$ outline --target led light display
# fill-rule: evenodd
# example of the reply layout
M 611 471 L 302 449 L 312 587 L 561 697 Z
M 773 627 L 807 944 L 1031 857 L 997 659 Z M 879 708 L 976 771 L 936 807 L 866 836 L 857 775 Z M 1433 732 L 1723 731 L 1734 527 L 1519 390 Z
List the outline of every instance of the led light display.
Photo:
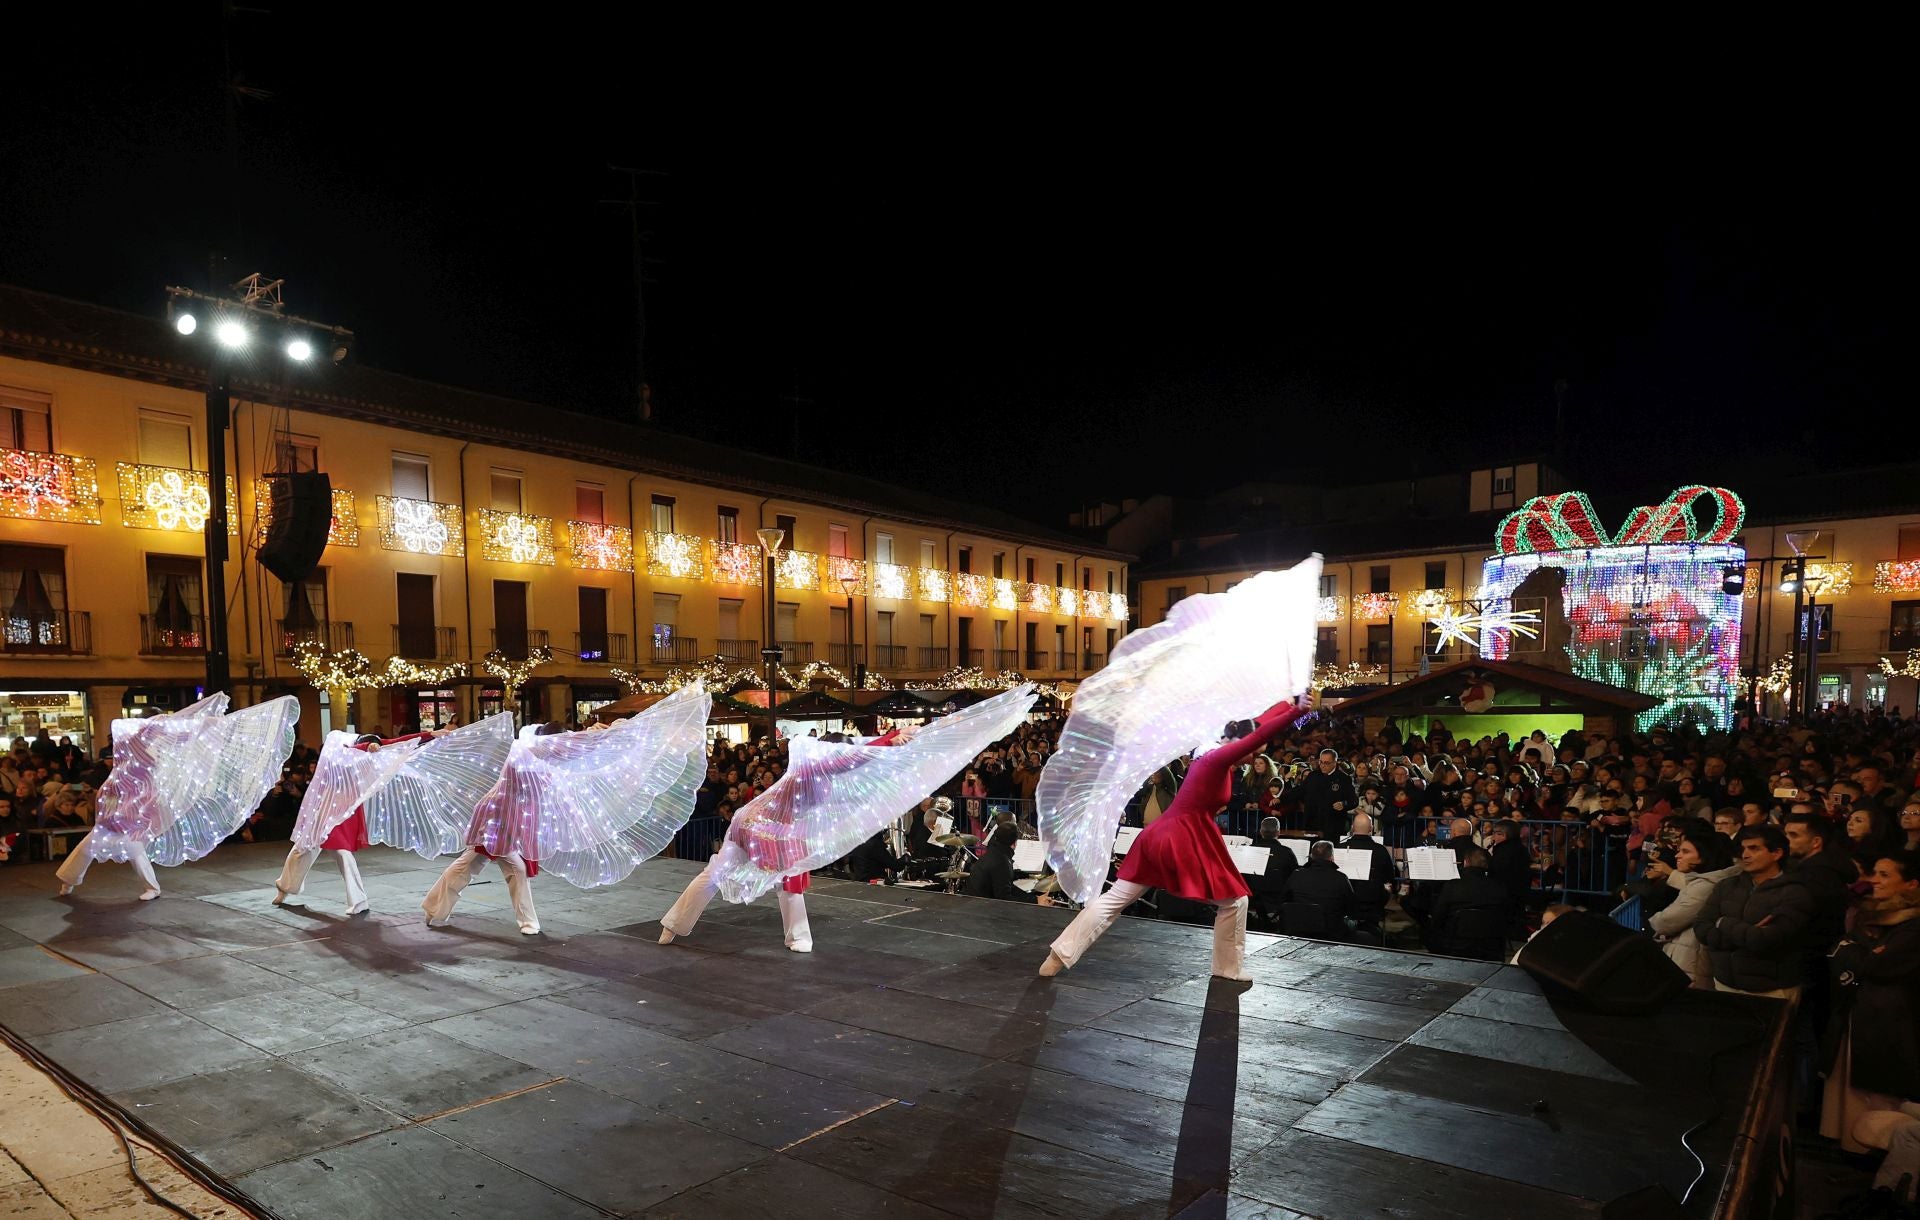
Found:
M 1920 588 L 1920 560 L 1896 561 L 1876 563 L 1873 587 L 1876 592 L 1910 592 Z
M 929 568 L 917 568 L 916 573 L 916 585 L 920 600 L 931 602 L 948 602 L 950 595 L 950 585 L 948 575 L 944 570 Z
M 100 525 L 101 496 L 98 492 L 96 466 L 91 459 L 59 454 L 0 448 L 0 516 Z
M 702 539 L 692 535 L 648 532 L 646 536 L 648 573 L 653 576 L 692 580 L 703 579 L 705 572 L 702 557 L 703 548 Z
M 1316 609 L 1316 621 L 1323 624 L 1342 622 L 1346 617 L 1345 599 L 1337 595 L 1317 598 Z
M 1397 595 L 1390 592 L 1378 593 L 1370 593 L 1356 595 L 1353 603 L 1355 615 L 1364 620 L 1379 620 L 1391 617 L 1396 611 L 1398 603 Z
M 555 561 L 551 519 L 543 516 L 482 509 L 479 513 L 482 558 L 504 562 L 552 565 Z
M 992 578 L 992 609 L 1008 612 L 1016 611 L 1019 607 L 1018 593 L 1014 581 L 1009 578 Z
M 709 555 L 709 572 L 714 583 L 747 586 L 761 585 L 764 554 L 761 548 L 754 544 L 719 542 L 711 543 Z
M 634 565 L 631 529 L 627 527 L 577 521 L 568 521 L 569 558 L 574 567 L 585 570 L 632 572 Z
M 970 573 L 962 573 L 954 575 L 954 601 L 959 605 L 971 608 L 984 608 L 990 603 L 991 589 L 986 577 Z
M 1400 603 L 1410 615 L 1423 618 L 1436 617 L 1459 603 L 1460 597 L 1458 590 L 1449 588 L 1409 590 L 1401 595 Z
M 815 553 L 798 550 L 786 550 L 779 553 L 775 562 L 776 588 L 791 590 L 810 590 L 820 587 L 820 557 Z
M 871 588 L 867 562 L 863 560 L 840 556 L 829 555 L 822 558 L 823 586 L 828 592 L 839 592 L 846 595 L 850 582 L 852 594 L 865 595 Z
M 381 496 L 376 498 L 376 516 L 383 549 L 414 553 L 458 557 L 466 554 L 461 506 L 397 497 Z
M 1069 587 L 1059 587 L 1056 591 L 1055 598 L 1057 611 L 1061 614 L 1072 617 L 1079 617 L 1081 603 L 1079 591 Z
M 128 527 L 191 532 L 204 530 L 212 509 L 207 472 L 120 462 L 117 469 L 122 509 L 122 524 Z M 237 534 L 239 514 L 233 480 L 227 479 L 226 510 L 229 534 Z
M 1052 587 L 1037 582 L 1025 584 L 1023 607 L 1028 613 L 1052 613 L 1054 609 L 1054 599 L 1056 590 Z
M 896 600 L 905 600 L 909 597 L 911 569 L 901 565 L 876 562 L 872 564 L 873 592 L 875 596 Z

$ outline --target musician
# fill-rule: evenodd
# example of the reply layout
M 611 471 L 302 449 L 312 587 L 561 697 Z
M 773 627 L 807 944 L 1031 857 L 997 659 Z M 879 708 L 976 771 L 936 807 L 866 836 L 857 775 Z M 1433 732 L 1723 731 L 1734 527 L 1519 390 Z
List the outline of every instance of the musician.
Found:
M 1262 875 L 1249 876 L 1248 883 L 1251 891 L 1250 914 L 1273 926 L 1278 926 L 1286 883 L 1298 865 L 1297 859 L 1285 840 L 1280 836 L 1281 824 L 1277 815 L 1263 818 L 1253 846 L 1266 849 L 1269 853 L 1267 864 Z
M 890 831 L 883 829 L 854 849 L 846 859 L 850 880 L 865 883 L 881 881 L 891 884 L 904 862 L 894 855 L 888 842 Z
M 975 863 L 960 892 L 969 896 L 1008 900 L 1052 906 L 1050 897 L 1024 891 L 1014 884 L 1015 871 L 1013 862 L 1015 846 L 1020 840 L 1018 828 L 1012 813 L 996 814 L 992 834 L 982 857 Z

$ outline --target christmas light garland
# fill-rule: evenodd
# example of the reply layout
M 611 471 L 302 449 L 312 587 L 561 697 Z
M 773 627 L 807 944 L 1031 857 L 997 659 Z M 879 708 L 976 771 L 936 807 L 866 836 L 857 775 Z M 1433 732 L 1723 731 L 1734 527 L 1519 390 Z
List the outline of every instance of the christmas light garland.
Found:
M 0 515 L 30 519 L 99 525 L 102 500 L 98 489 L 95 463 L 90 459 L 62 454 L 0 449 Z
M 1908 652 L 1903 667 L 1895 668 L 1889 659 L 1883 656 L 1879 660 L 1880 669 L 1885 675 L 1893 677 L 1920 678 L 1920 650 L 1912 650 Z
M 403 686 L 439 685 L 466 674 L 465 663 L 457 663 L 441 666 L 421 666 L 400 657 L 390 657 L 379 667 L 375 667 L 364 653 L 352 648 L 335 651 L 315 639 L 300 639 L 293 646 L 291 665 L 316 689 L 345 694 L 364 689 L 382 689 Z
M 123 525 L 128 527 L 174 531 L 202 531 L 211 513 L 210 483 L 207 472 L 122 462 L 117 467 Z M 228 533 L 237 535 L 239 518 L 234 481 L 226 479 L 226 501 Z
M 412 553 L 459 557 L 465 554 L 464 529 L 461 506 L 401 497 L 376 496 L 376 518 L 383 549 Z
M 554 565 L 555 556 L 551 518 L 527 514 L 492 510 L 480 510 L 478 514 L 481 534 L 481 554 L 483 559 L 520 564 Z
M 514 703 L 519 690 L 531 677 L 536 668 L 552 662 L 553 654 L 549 647 L 541 646 L 531 650 L 525 658 L 509 658 L 497 648 L 487 653 L 480 663 L 481 669 L 499 680 L 503 690 L 503 702 L 510 705 Z
M 1311 682 L 1311 689 L 1318 691 L 1364 685 L 1377 684 L 1384 674 L 1384 668 L 1378 665 L 1362 665 L 1357 662 L 1350 662 L 1343 666 L 1327 663 L 1316 665 Z

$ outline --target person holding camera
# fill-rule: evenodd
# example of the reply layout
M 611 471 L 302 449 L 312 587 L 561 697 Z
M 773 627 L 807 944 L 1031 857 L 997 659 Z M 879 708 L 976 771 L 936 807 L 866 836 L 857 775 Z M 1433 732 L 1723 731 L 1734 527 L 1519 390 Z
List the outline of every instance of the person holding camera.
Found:
M 1648 863 L 1647 879 L 1667 886 L 1675 896 L 1647 922 L 1665 955 L 1688 974 L 1694 988 L 1713 990 L 1712 963 L 1693 926 L 1704 906 L 1709 902 L 1719 884 L 1739 874 L 1730 845 L 1726 837 L 1696 821 L 1686 824 L 1670 864 L 1663 857 Z

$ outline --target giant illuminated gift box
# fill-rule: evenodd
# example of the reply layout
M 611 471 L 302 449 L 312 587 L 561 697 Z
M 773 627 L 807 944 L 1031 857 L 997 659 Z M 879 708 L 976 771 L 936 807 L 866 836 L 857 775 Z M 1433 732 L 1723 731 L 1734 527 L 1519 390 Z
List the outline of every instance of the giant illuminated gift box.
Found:
M 1484 562 L 1482 612 L 1511 611 L 1514 590 L 1540 567 L 1560 568 L 1565 574 L 1562 602 L 1567 622 L 1566 649 L 1576 675 L 1653 696 L 1661 702 L 1636 718 L 1642 732 L 1658 724 L 1729 728 L 1739 676 L 1741 595 L 1723 591 L 1726 569 L 1745 570 L 1745 549 L 1734 542 L 1744 523 L 1744 505 L 1734 493 L 1722 488 L 1691 486 L 1678 489 L 1661 505 L 1636 508 L 1618 534 L 1611 538 L 1600 528 L 1588 497 L 1578 492 L 1535 497 L 1501 521 L 1496 540 L 1498 554 Z M 1507 631 L 1490 631 L 1480 645 L 1483 657 L 1505 660 L 1514 642 Z M 1711 503 L 1715 516 L 1703 529 L 1693 508 L 1700 499 Z

